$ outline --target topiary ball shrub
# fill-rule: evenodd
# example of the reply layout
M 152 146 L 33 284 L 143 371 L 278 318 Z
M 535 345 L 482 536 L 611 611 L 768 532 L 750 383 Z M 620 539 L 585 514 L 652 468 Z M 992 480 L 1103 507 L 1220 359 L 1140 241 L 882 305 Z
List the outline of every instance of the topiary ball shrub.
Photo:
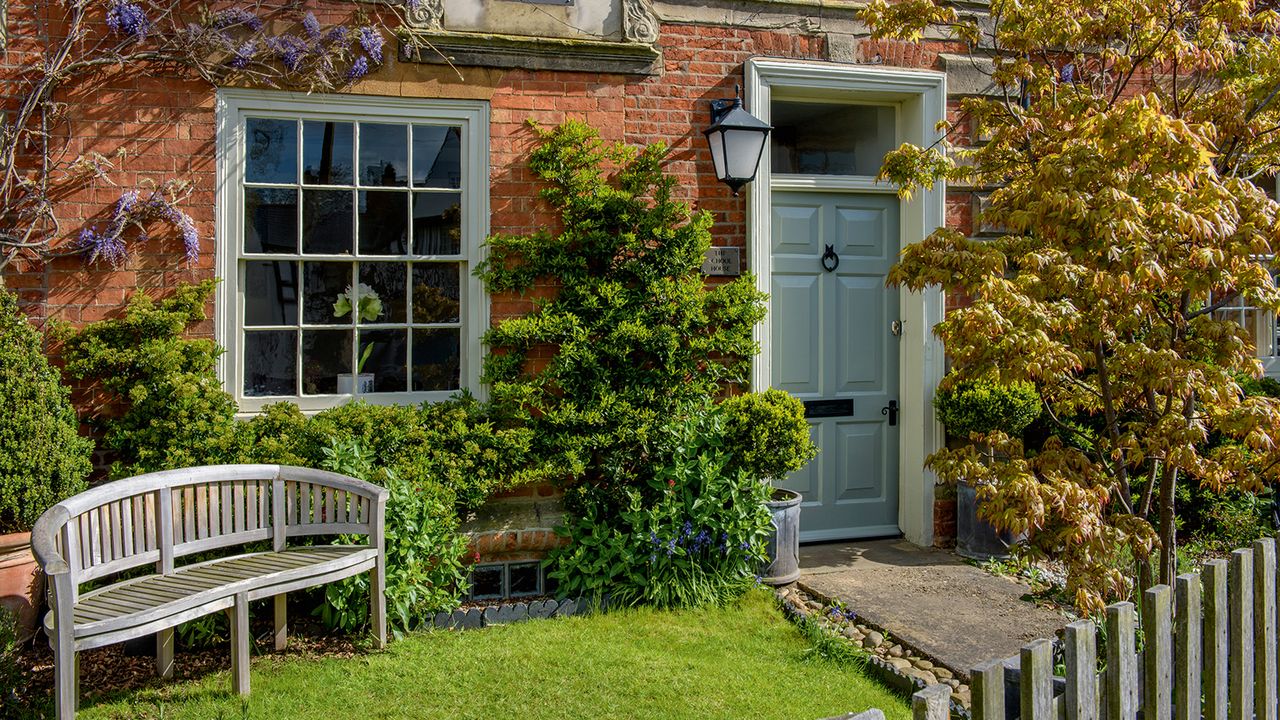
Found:
M 973 433 L 987 433 L 1001 431 L 1012 437 L 1017 437 L 1040 415 L 1042 402 L 1034 384 L 1024 381 L 1016 381 L 1002 384 L 989 380 L 955 380 L 941 384 L 934 397 L 934 407 L 949 433 L 962 439 Z
M 727 447 L 734 456 L 732 471 L 740 469 L 757 479 L 781 480 L 791 473 L 802 468 L 817 455 L 817 449 L 811 439 L 803 403 L 784 391 L 770 389 L 759 393 L 751 393 L 730 397 L 721 403 Z
M 92 440 L 79 435 L 77 415 L 69 399 L 69 389 L 62 384 L 59 371 L 50 364 L 43 351 L 43 337 L 19 309 L 16 296 L 0 287 L 0 534 L 28 531 L 43 511 L 60 500 L 85 488 L 85 477 L 91 470 Z

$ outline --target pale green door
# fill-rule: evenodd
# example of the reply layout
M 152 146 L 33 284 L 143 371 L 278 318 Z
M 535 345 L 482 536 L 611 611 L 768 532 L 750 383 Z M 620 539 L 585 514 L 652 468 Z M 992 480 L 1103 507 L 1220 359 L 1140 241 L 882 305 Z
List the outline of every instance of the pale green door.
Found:
M 821 452 L 809 466 L 780 484 L 802 493 L 801 540 L 811 541 L 898 535 L 899 386 L 898 291 L 885 288 L 885 279 L 899 248 L 899 201 L 893 194 L 780 191 L 772 192 L 771 315 L 771 384 L 805 401 L 812 435 Z

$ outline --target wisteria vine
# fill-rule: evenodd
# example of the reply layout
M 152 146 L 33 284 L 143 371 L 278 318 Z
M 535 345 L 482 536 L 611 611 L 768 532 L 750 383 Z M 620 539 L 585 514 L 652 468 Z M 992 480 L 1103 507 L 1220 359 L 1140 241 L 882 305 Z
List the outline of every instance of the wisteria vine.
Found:
M 197 77 L 215 85 L 286 87 L 312 92 L 335 90 L 364 77 L 383 63 L 386 35 L 404 25 L 403 9 L 413 10 L 421 0 L 404 0 L 404 6 L 382 5 L 375 16 L 359 10 L 349 22 L 327 25 L 289 0 L 264 0 L 251 4 L 214 10 L 178 0 L 56 0 L 14 9 L 30 18 L 10 18 L 12 27 L 33 28 L 31 38 L 14 36 L 9 39 L 36 39 L 39 56 L 22 63 L 24 70 L 4 76 L 6 96 L 20 99 L 0 131 L 0 272 L 17 260 L 40 262 L 62 256 L 82 254 L 88 262 L 125 263 L 132 243 L 148 240 L 157 224 L 167 224 L 180 234 L 186 259 L 194 263 L 201 249 L 196 223 L 180 206 L 192 190 L 189 182 L 180 178 L 124 189 L 103 221 L 68 233 L 61 227 L 56 200 L 76 188 L 111 182 L 115 164 L 99 153 L 76 155 L 60 126 L 69 119 L 68 104 L 55 99 L 55 94 L 114 70 L 179 78 Z

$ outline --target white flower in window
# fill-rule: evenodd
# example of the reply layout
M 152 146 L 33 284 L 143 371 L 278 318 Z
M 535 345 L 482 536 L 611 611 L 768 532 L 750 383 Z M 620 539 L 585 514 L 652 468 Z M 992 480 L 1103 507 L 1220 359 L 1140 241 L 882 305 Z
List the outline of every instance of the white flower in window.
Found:
M 383 310 L 382 302 L 378 294 L 366 284 L 358 283 L 354 286 L 348 286 L 344 292 L 339 295 L 333 305 L 335 317 L 344 317 L 352 312 L 354 306 L 356 309 L 356 316 L 359 321 L 366 322 L 373 322 L 382 314 Z

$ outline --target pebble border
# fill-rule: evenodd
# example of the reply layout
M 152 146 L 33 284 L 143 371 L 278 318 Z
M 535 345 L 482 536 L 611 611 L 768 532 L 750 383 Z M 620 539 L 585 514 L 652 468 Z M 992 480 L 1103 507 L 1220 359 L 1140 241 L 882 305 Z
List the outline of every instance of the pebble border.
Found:
M 861 649 L 866 656 L 866 667 L 871 674 L 893 689 L 909 695 L 930 685 L 941 684 L 949 685 L 952 691 L 950 707 L 952 717 L 970 720 L 970 687 L 950 670 L 935 663 L 917 650 L 894 638 L 884 629 L 867 623 L 855 614 L 854 620 L 846 618 L 837 605 L 829 599 L 803 590 L 796 583 L 775 589 L 775 594 L 786 615 L 794 622 L 798 623 L 810 617 L 816 618 L 818 629 L 832 637 L 842 639 Z

